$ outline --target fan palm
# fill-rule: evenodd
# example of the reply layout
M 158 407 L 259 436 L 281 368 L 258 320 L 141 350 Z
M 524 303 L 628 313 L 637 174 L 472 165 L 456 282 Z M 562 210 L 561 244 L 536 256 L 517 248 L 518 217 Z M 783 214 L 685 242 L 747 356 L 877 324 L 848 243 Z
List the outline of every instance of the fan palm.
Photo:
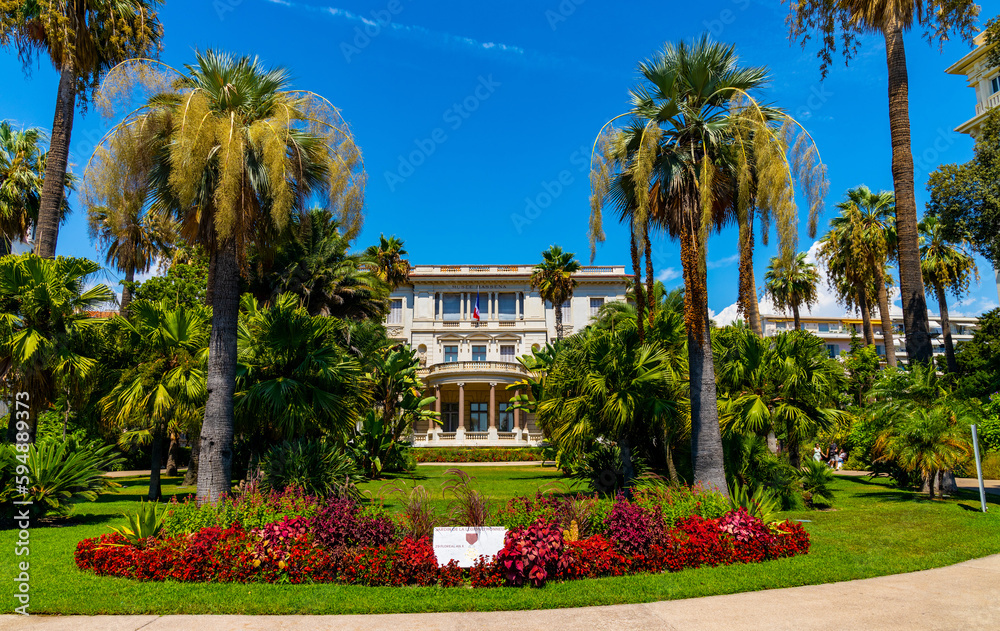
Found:
M 795 330 L 801 330 L 800 307 L 810 308 L 817 301 L 817 286 L 819 278 L 815 265 L 806 260 L 807 254 L 803 252 L 792 255 L 784 255 L 771 258 L 765 277 L 765 290 L 775 308 L 783 311 L 792 310 Z
M 579 262 L 574 259 L 574 254 L 562 250 L 560 246 L 554 245 L 542 252 L 543 261 L 534 267 L 530 280 L 532 288 L 538 290 L 542 299 L 552 304 L 554 309 L 556 334 L 557 340 L 563 338 L 563 304 L 572 297 L 577 281 L 572 278 L 572 274 L 580 270 Z
M 148 499 L 154 501 L 160 499 L 160 469 L 164 440 L 171 424 L 187 429 L 195 422 L 207 395 L 205 370 L 210 312 L 206 307 L 199 305 L 193 307 L 175 306 L 168 299 L 158 303 L 140 300 L 132 304 L 128 317 L 118 316 L 113 321 L 120 325 L 135 356 L 140 358 L 140 363 L 126 371 L 116 385 L 102 400 L 104 418 L 124 432 L 122 440 L 150 440 L 152 444 L 151 468 Z
M 920 472 L 924 479 L 930 498 L 935 498 L 935 480 L 939 473 L 952 470 L 969 457 L 970 447 L 963 430 L 953 422 L 952 412 L 944 406 L 936 406 L 929 409 L 916 407 L 910 410 L 909 414 L 878 440 L 875 447 L 883 453 L 882 459 L 894 459 L 906 470 Z
M 924 285 L 935 293 L 938 302 L 948 370 L 953 373 L 958 371 L 949 320 L 946 292 L 950 291 L 958 298 L 967 291 L 972 278 L 979 280 L 978 269 L 974 259 L 965 250 L 966 242 L 952 243 L 945 239 L 942 225 L 938 218 L 927 216 L 919 224 L 921 240 L 920 253 Z
M 614 201 L 622 221 L 629 223 L 634 244 L 644 242 L 650 227 L 661 229 L 680 241 L 685 288 L 685 322 L 688 333 L 692 426 L 692 451 L 696 482 L 727 492 L 723 448 L 719 430 L 706 284 L 706 254 L 709 229 L 749 221 L 755 208 L 775 212 L 784 247 L 790 248 L 795 237 L 792 168 L 787 157 L 790 153 L 808 194 L 812 218 L 821 206 L 823 176 L 813 145 L 808 147 L 802 134 L 793 140 L 788 118 L 778 110 L 759 106 L 748 92 L 759 89 L 768 79 L 765 67 L 741 67 L 734 47 L 713 43 L 705 35 L 693 44 L 666 45 L 656 57 L 638 66 L 646 82 L 632 89 L 633 108 L 623 116 L 633 117 L 627 129 L 600 136 L 601 155 L 592 174 L 591 243 L 602 241 L 601 214 L 605 199 Z M 750 240 L 744 239 L 741 247 L 750 247 Z M 643 301 L 636 281 L 637 296 Z
M 15 130 L 6 120 L 0 123 L 0 256 L 10 253 L 11 240 L 26 241 L 37 216 L 42 187 L 42 152 L 39 146 L 42 134 L 38 129 Z
M 99 265 L 86 259 L 61 257 L 54 260 L 41 258 L 33 254 L 0 258 L 0 378 L 17 381 L 28 394 L 33 411 L 43 412 L 52 401 L 60 383 L 84 381 L 96 366 L 95 360 L 80 353 L 78 339 L 82 328 L 104 322 L 99 318 L 93 318 L 88 313 L 113 299 L 113 292 L 102 283 L 86 288 L 88 280 L 101 269 Z M 7 437 L 12 441 L 16 422 L 11 414 Z M 34 441 L 36 415 L 32 414 L 30 434 Z
M 89 92 L 97 87 L 103 75 L 116 64 L 132 58 L 148 57 L 157 51 L 163 31 L 156 12 L 158 0 L 67 0 L 56 2 L 40 2 L 33 0 L 14 0 L 6 3 L 0 17 L 0 46 L 13 45 L 26 68 L 31 66 L 38 55 L 47 54 L 60 75 L 50 147 L 39 205 L 36 252 L 45 259 L 54 257 L 65 197 L 64 191 L 74 113 L 78 96 L 86 99 Z
M 791 38 L 800 40 L 804 47 L 817 29 L 823 46 L 818 54 L 822 61 L 821 71 L 824 78 L 839 42 L 848 61 L 856 51 L 861 35 L 880 34 L 884 37 L 888 72 L 888 110 L 892 152 L 892 171 L 897 205 L 895 209 L 899 243 L 899 264 L 907 356 L 911 361 L 930 362 L 933 355 L 929 331 L 918 244 L 917 214 L 908 104 L 908 79 L 903 34 L 917 24 L 923 26 L 926 39 L 943 43 L 952 32 L 969 42 L 975 34 L 979 6 L 971 0 L 787 0 L 792 12 L 788 21 Z
M 371 260 L 375 275 L 392 290 L 408 281 L 410 269 L 410 264 L 404 257 L 408 254 L 403 245 L 403 241 L 393 236 L 387 238 L 380 234 L 380 241 L 378 245 L 369 246 L 364 253 Z
M 359 152 L 339 112 L 321 96 L 290 89 L 287 71 L 265 68 L 258 59 L 211 52 L 196 53 L 195 62 L 180 71 L 140 59 L 123 64 L 110 72 L 102 87 L 102 99 L 110 104 L 124 100 L 115 95 L 130 95 L 138 84 L 151 94 L 143 106 L 130 112 L 101 146 L 109 148 L 111 159 L 126 163 L 132 173 L 148 182 L 153 206 L 177 216 L 181 238 L 202 245 L 210 256 L 209 289 L 213 311 L 207 376 L 208 396 L 202 428 L 198 489 L 199 501 L 215 501 L 229 490 L 234 430 L 233 399 L 236 377 L 240 275 L 247 270 L 247 255 L 254 247 L 266 251 L 295 210 L 301 210 L 308 200 L 322 196 L 340 215 L 350 234 L 360 226 L 364 179 Z M 119 134 L 140 136 L 141 142 L 113 142 Z

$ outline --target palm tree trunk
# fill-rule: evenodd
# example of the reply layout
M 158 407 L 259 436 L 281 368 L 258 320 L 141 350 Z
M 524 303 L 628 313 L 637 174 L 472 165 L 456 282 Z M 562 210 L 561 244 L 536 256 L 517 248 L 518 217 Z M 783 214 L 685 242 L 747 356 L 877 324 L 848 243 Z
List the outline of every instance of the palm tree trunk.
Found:
M 888 73 L 889 118 L 892 149 L 892 174 L 894 183 L 900 283 L 907 355 L 910 362 L 930 362 L 933 355 L 921 272 L 918 236 L 913 163 L 908 106 L 908 77 L 902 27 L 898 18 L 889 18 L 883 32 L 885 38 Z
M 204 299 L 204 302 L 206 306 L 212 307 L 215 289 L 216 271 L 216 256 L 210 256 L 209 260 L 207 277 L 206 282 L 206 291 Z
M 672 483 L 680 485 L 681 481 L 675 465 L 672 453 L 672 447 L 669 441 L 664 440 L 664 446 L 665 458 L 669 476 Z
M 8 255 L 11 253 L 11 239 L 6 235 L 0 235 L 0 257 Z
M 947 301 L 944 286 L 940 283 L 936 283 L 935 288 L 940 314 L 940 320 L 945 349 L 947 368 L 950 373 L 956 373 L 958 370 L 955 354 L 952 336 L 950 329 L 950 318 L 947 305 Z
M 200 450 L 200 437 L 196 436 L 190 441 L 191 445 L 191 450 L 187 470 L 183 482 L 183 486 L 191 486 L 197 484 L 198 478 L 198 469 Z
M 44 258 L 54 258 L 58 236 L 60 211 L 64 197 L 64 189 L 75 106 L 76 90 L 76 80 L 72 62 L 66 62 L 60 72 L 56 106 L 39 207 L 35 248 L 35 253 Z
M 871 320 L 870 308 L 867 295 L 866 289 L 862 287 L 858 292 L 858 305 L 862 316 L 863 332 L 866 345 L 870 346 L 874 344 L 874 335 Z
M 644 341 L 645 300 L 642 283 L 641 261 L 636 242 L 634 228 L 630 229 L 630 248 L 633 271 L 633 283 L 635 295 L 637 314 L 637 330 L 640 342 Z
M 656 306 L 655 301 L 656 299 L 654 290 L 655 274 L 652 259 L 651 242 L 649 236 L 649 226 L 647 225 L 644 238 L 645 249 L 646 283 L 646 294 L 648 310 L 648 321 L 651 328 L 652 328 L 654 321 Z
M 879 289 L 878 296 L 881 325 L 885 350 L 887 365 L 894 368 L 897 364 L 894 347 L 894 339 L 892 331 L 892 326 L 889 309 L 888 297 L 884 278 L 880 275 L 876 282 Z
M 147 499 L 150 501 L 158 501 L 161 496 L 160 472 L 162 464 L 163 452 L 163 440 L 165 431 L 162 425 L 158 423 L 152 430 L 151 468 L 148 494 Z
M 619 448 L 621 457 L 624 481 L 624 485 L 626 489 L 630 488 L 631 482 L 635 476 L 633 459 L 631 445 L 628 437 L 624 436 L 617 441 Z
M 555 324 L 556 334 L 557 340 L 561 340 L 563 336 L 563 323 L 562 302 L 554 305 L 555 309 Z
M 786 448 L 788 452 L 789 463 L 797 472 L 801 467 L 801 458 L 798 431 L 792 421 L 789 421 L 786 430 Z
M 208 395 L 202 427 L 197 496 L 199 502 L 216 502 L 230 490 L 234 431 L 234 410 L 233 406 L 237 353 L 237 325 L 239 309 L 239 271 L 235 240 L 228 237 L 212 255 L 215 268 L 213 310 L 206 380 Z
M 792 306 L 793 316 L 793 322 L 794 330 L 801 330 L 801 324 L 799 306 L 798 302 L 793 302 Z
M 177 434 L 174 432 L 170 432 L 169 437 L 169 446 L 167 452 L 167 460 L 165 468 L 165 475 L 170 476 L 177 476 L 179 466 L 178 464 L 180 452 L 180 447 Z
M 739 231 L 740 263 L 739 292 L 739 300 L 742 306 L 742 310 L 752 331 L 759 337 L 764 337 L 759 312 L 753 267 L 753 227 L 751 218 L 749 222 L 745 221 L 740 222 Z
M 128 307 L 132 300 L 132 284 L 134 283 L 135 271 L 134 267 L 130 266 L 126 271 L 125 280 L 122 293 L 122 297 L 120 305 L 120 313 L 124 315 L 128 313 Z

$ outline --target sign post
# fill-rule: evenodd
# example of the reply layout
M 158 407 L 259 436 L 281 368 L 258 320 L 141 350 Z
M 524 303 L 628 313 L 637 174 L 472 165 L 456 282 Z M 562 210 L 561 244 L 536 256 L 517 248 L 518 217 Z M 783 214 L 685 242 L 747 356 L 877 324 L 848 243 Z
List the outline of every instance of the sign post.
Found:
M 976 465 L 982 512 L 987 512 L 987 506 L 985 494 L 985 490 L 982 470 L 978 443 L 977 428 L 976 424 L 972 424 L 971 427 L 974 451 Z
M 481 555 L 489 559 L 503 549 L 506 529 L 502 527 L 483 527 L 479 528 L 463 527 L 435 527 L 433 537 L 433 546 L 436 558 L 440 566 L 446 565 L 449 561 L 454 560 L 458 562 L 459 567 L 472 567 Z

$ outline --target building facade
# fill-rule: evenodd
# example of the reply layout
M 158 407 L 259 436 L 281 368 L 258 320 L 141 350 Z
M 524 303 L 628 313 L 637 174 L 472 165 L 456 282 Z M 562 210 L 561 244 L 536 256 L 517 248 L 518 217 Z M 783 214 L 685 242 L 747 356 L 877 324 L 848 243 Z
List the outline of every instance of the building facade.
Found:
M 955 131 L 976 137 L 988 111 L 1000 104 L 1000 68 L 988 65 L 986 61 L 987 54 L 995 45 L 987 45 L 985 32 L 974 38 L 975 49 L 964 56 L 945 71 L 949 74 L 967 77 L 967 86 L 974 89 L 976 97 L 975 110 L 975 115 L 957 127 Z
M 420 377 L 435 398 L 434 410 L 440 414 L 440 424 L 424 422 L 413 428 L 414 446 L 536 445 L 543 439 L 532 415 L 512 409 L 511 399 L 518 392 L 507 388 L 529 375 L 516 358 L 541 348 L 556 338 L 555 309 L 532 289 L 529 281 L 534 265 L 418 265 L 411 268 L 409 282 L 393 292 L 386 325 L 389 336 L 414 348 L 421 362 Z M 584 267 L 573 276 L 578 284 L 571 299 L 563 307 L 564 337 L 584 328 L 604 303 L 625 300 L 626 280 L 624 266 Z M 479 320 L 473 317 L 478 303 Z
M 841 353 L 849 351 L 852 331 L 863 338 L 862 319 L 844 316 L 835 318 L 811 317 L 801 317 L 802 328 L 823 339 L 830 357 L 840 357 Z M 974 332 L 978 325 L 978 319 L 973 317 L 949 317 L 953 342 L 957 346 L 960 342 L 971 340 Z M 761 315 L 761 321 L 765 336 L 773 336 L 780 332 L 794 329 L 793 317 L 781 315 Z M 905 361 L 906 354 L 902 315 L 892 317 L 894 348 L 898 361 Z M 930 324 L 935 356 L 944 355 L 944 344 L 940 322 L 931 319 Z M 872 321 L 876 350 L 880 357 L 885 357 L 885 343 L 881 324 L 877 319 Z

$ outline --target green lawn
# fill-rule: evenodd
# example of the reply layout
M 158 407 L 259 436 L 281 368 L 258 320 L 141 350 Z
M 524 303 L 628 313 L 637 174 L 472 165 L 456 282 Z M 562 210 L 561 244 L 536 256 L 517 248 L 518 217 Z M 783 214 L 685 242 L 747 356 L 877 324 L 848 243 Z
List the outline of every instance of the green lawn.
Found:
M 835 511 L 795 511 L 787 517 L 812 520 L 805 524 L 814 544 L 809 555 L 758 564 L 699 569 L 659 575 L 641 575 L 550 584 L 541 589 L 384 588 L 332 585 L 306 585 L 145 583 L 116 578 L 99 577 L 77 570 L 71 556 L 78 540 L 107 532 L 108 526 L 123 523 L 120 513 L 133 508 L 135 500 L 146 492 L 141 478 L 121 480 L 125 486 L 119 494 L 77 507 L 76 516 L 65 524 L 31 529 L 31 613 L 73 614 L 223 614 L 319 614 L 531 609 L 646 602 L 856 579 L 937 567 L 1000 552 L 1000 505 L 994 495 L 990 514 L 977 513 L 978 499 L 969 494 L 956 501 L 933 501 L 889 488 L 885 482 L 851 478 L 837 479 Z M 469 467 L 479 489 L 499 499 L 529 493 L 560 480 L 555 470 L 536 467 Z M 420 467 L 410 483 L 419 483 L 438 493 L 446 467 Z M 0 550 L 13 551 L 15 530 L 0 532 Z M 191 492 L 191 488 L 177 488 L 178 479 L 167 479 L 165 489 L 170 494 Z M 8 581 L 14 574 L 11 562 L 2 564 Z M 16 603 L 6 597 L 3 612 L 11 612 Z M 366 483 L 365 488 L 376 492 L 386 483 Z

